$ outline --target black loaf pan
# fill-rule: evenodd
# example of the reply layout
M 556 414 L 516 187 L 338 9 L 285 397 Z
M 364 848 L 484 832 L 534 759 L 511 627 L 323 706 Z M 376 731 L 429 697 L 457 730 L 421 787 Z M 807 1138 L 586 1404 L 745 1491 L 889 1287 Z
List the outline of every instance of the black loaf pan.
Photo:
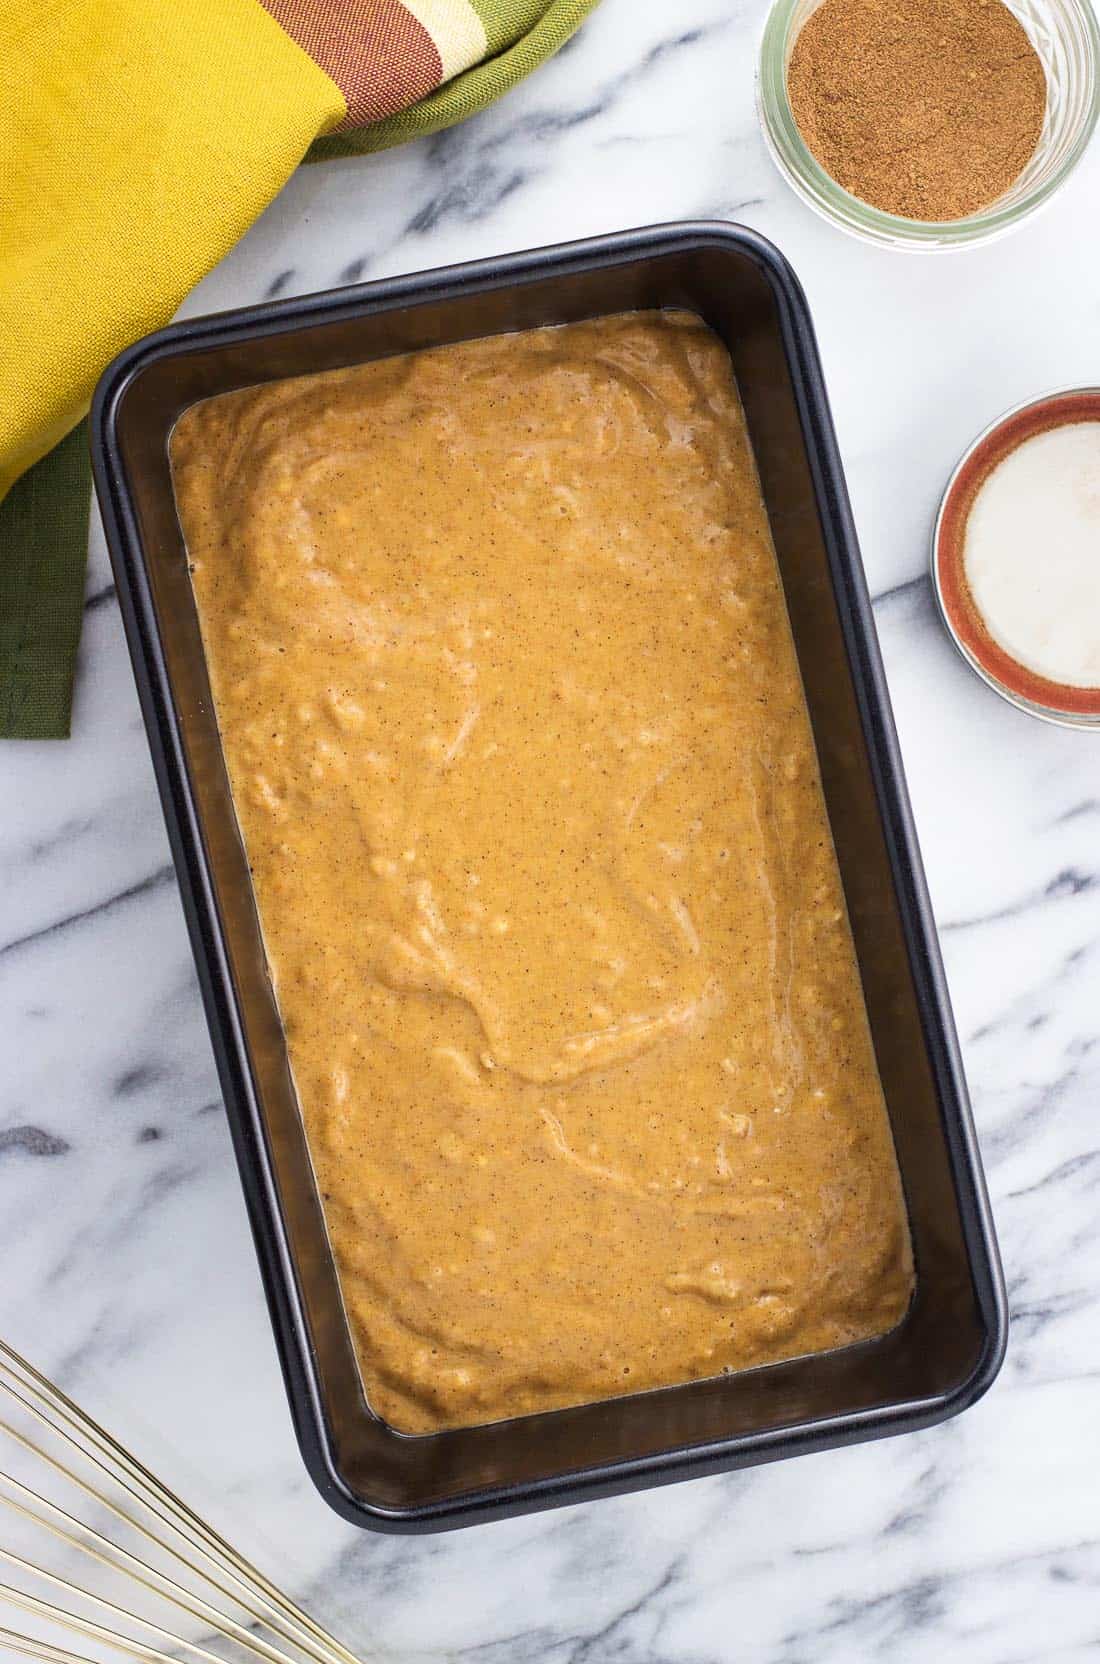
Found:
M 310 1473 L 332 1507 L 353 1522 L 386 1530 L 432 1530 L 836 1446 L 936 1423 L 972 1403 L 992 1381 L 1003 1356 L 1006 1325 L 1003 1290 L 975 1139 L 853 525 L 807 307 L 793 272 L 773 246 L 738 226 L 688 223 L 641 230 L 180 323 L 125 351 L 105 373 L 93 402 L 95 481 L 191 939 L 298 1438 Z M 885 1339 L 717 1379 L 436 1436 L 402 1437 L 370 1414 L 357 1372 L 294 1093 L 226 778 L 170 479 L 167 442 L 177 416 L 194 401 L 232 389 L 490 334 L 641 308 L 690 308 L 727 344 L 740 385 L 785 587 L 914 1238 L 918 1283 L 907 1319 Z

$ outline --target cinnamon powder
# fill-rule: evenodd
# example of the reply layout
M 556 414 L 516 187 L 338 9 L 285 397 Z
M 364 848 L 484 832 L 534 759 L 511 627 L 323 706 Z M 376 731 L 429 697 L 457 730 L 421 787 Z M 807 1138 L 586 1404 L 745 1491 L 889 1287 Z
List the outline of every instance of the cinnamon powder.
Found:
M 989 205 L 1016 180 L 1037 147 L 1046 108 L 1046 72 L 1020 24 L 1001 0 L 825 0 L 798 34 L 788 68 L 788 94 L 792 112 L 805 142 L 823 168 L 847 191 L 879 209 L 914 219 L 932 221 L 959 219 Z

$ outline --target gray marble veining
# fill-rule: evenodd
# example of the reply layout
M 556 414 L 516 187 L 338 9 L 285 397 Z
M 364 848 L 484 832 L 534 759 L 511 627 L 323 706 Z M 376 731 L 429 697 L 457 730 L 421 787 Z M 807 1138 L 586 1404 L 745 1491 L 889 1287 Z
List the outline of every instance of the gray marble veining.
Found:
M 502 104 L 461 129 L 384 156 L 302 169 L 242 244 L 186 303 L 190 314 L 663 219 L 739 217 L 774 239 L 795 264 L 813 308 L 861 538 L 995 1205 L 1014 1318 L 1008 1363 L 988 1399 L 958 1421 L 920 1435 L 429 1540 L 358 1536 L 317 1500 L 296 1453 L 221 1106 L 102 540 L 94 528 L 74 738 L 67 746 L 6 746 L 0 754 L 0 1328 L 361 1649 L 395 1661 L 477 1660 L 477 1664 L 1035 1664 L 1100 1659 L 1100 740 L 1039 725 L 998 701 L 962 664 L 939 628 L 925 576 L 928 532 L 940 490 L 963 445 L 999 411 L 1043 388 L 1100 377 L 1098 148 L 1048 211 L 1005 242 L 964 254 L 908 256 L 865 248 L 816 221 L 773 172 L 756 127 L 752 83 L 759 0 L 606 0 L 568 50 Z

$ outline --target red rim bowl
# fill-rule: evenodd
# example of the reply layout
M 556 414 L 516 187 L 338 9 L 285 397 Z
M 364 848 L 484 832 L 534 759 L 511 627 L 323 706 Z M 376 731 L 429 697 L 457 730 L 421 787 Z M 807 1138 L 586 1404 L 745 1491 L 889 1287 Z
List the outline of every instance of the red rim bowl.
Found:
M 966 451 L 948 483 L 935 524 L 932 541 L 932 577 L 938 604 L 948 631 L 965 660 L 998 693 L 1027 713 L 1067 726 L 1100 729 L 1100 688 L 1060 683 L 1039 675 L 1015 659 L 993 638 L 971 593 L 963 561 L 967 522 L 978 492 L 995 469 L 1023 442 L 1053 428 L 1083 421 L 1100 421 L 1100 387 L 1056 391 L 1012 409 L 987 428 Z

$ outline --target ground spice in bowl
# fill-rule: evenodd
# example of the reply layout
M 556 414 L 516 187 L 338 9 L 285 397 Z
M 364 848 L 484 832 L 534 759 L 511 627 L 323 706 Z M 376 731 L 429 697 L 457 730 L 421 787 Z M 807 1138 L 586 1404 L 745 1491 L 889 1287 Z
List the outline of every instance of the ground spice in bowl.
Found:
M 1002 0 L 823 0 L 796 37 L 786 74 L 790 108 L 804 140 L 822 167 L 849 193 L 886 212 L 921 221 L 955 221 L 990 205 L 1014 183 L 1037 148 L 1048 98 L 1045 71 L 1023 28 Z

